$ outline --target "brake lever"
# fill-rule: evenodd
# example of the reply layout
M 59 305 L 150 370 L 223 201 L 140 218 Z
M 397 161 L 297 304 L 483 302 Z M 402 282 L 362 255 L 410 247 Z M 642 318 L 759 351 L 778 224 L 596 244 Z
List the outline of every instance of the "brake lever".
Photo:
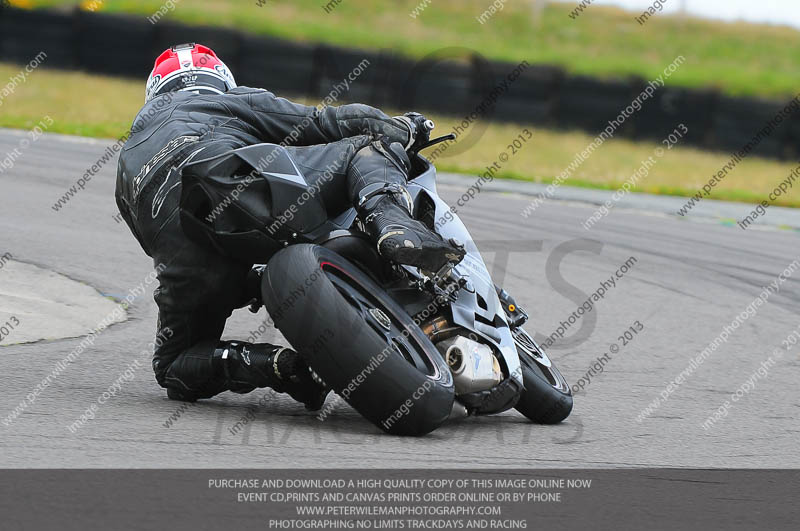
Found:
M 456 134 L 451 133 L 431 140 L 414 149 L 413 151 L 409 151 L 409 154 L 415 156 L 422 150 L 442 142 L 456 139 Z

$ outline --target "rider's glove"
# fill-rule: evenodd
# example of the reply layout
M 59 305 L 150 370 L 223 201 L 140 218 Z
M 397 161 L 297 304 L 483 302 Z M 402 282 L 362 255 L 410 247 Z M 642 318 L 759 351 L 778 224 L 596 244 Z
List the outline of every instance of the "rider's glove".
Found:
M 404 147 L 407 152 L 412 152 L 417 150 L 421 146 L 429 141 L 431 132 L 434 128 L 434 122 L 419 113 L 414 112 L 410 112 L 400 116 L 393 117 L 394 119 L 403 124 L 409 132 L 409 138 L 407 143 Z

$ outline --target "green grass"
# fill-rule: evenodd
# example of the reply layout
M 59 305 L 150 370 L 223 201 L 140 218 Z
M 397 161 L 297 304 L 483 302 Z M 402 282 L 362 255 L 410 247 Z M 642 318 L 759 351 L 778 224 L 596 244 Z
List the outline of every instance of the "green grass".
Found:
M 409 15 L 420 0 L 394 0 L 388 3 L 369 0 L 344 0 L 328 14 L 323 8 L 325 0 L 267 0 L 265 7 L 258 7 L 255 0 L 181 0 L 167 18 L 194 24 L 222 25 L 301 41 L 322 42 L 367 49 L 388 48 L 412 57 L 420 57 L 444 47 L 461 46 L 480 51 L 486 57 L 516 62 L 523 60 L 564 66 L 570 72 L 602 77 L 621 77 L 634 75 L 653 80 L 680 54 L 688 60 L 669 80 L 669 84 L 691 87 L 717 87 L 730 95 L 751 95 L 788 99 L 800 90 L 800 69 L 796 66 L 800 53 L 800 33 L 792 28 L 741 23 L 726 23 L 658 14 L 642 26 L 635 22 L 633 13 L 613 8 L 592 5 L 573 21 L 568 15 L 577 3 L 551 3 L 536 17 L 529 0 L 507 1 L 504 8 L 483 25 L 475 19 L 491 4 L 490 0 L 433 0 L 416 19 Z M 149 17 L 164 5 L 164 0 L 94 0 L 100 11 L 133 13 Z M 10 0 L 14 4 L 32 7 L 67 6 L 78 4 L 77 0 Z M 89 7 L 93 0 L 85 0 L 83 4 Z
M 75 72 L 56 71 L 41 67 L 33 72 L 0 107 L 0 126 L 28 129 L 39 123 L 47 114 L 55 123 L 47 130 L 54 132 L 117 139 L 126 132 L 143 102 L 143 83 Z M 547 183 L 556 178 L 593 139 L 583 132 L 561 132 L 514 124 L 485 124 L 487 129 L 478 143 L 456 156 L 451 156 L 457 145 L 436 160 L 438 169 L 478 174 L 498 159 L 501 152 L 509 152 L 508 145 L 527 127 L 534 135 L 502 167 L 498 177 Z M 691 148 L 678 146 L 667 153 L 635 187 L 636 191 L 684 196 L 691 196 L 730 159 L 730 155 L 706 152 Z M 596 150 L 564 184 L 568 185 L 606 189 L 618 189 L 659 145 L 654 143 L 612 139 Z M 711 198 L 755 203 L 762 200 L 781 181 L 787 177 L 796 164 L 751 157 L 743 161 L 712 193 Z M 800 187 L 796 186 L 776 204 L 800 208 Z M 433 116 L 437 123 L 437 133 L 446 134 L 459 119 Z M 0 63 L 0 79 L 6 79 L 19 72 L 20 67 Z

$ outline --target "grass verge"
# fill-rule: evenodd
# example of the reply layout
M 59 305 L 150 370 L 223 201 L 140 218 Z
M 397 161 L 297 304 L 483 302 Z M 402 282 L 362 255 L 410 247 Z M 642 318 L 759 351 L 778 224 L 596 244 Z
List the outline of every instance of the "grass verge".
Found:
M 126 132 L 143 102 L 143 83 L 75 72 L 65 72 L 39 68 L 11 95 L 4 99 L 0 112 L 0 127 L 31 128 L 47 115 L 55 121 L 48 132 L 117 139 Z M 505 178 L 548 183 L 555 179 L 594 138 L 582 132 L 563 132 L 513 124 L 481 124 L 471 128 L 486 127 L 480 141 L 456 156 L 451 154 L 462 149 L 456 144 L 435 161 L 439 169 L 474 174 L 482 173 L 505 153 L 509 156 L 497 176 Z M 666 153 L 634 187 L 635 191 L 691 197 L 730 160 L 730 154 L 706 152 L 678 145 Z M 656 143 L 611 139 L 595 151 L 572 175 L 565 185 L 605 189 L 618 189 L 660 145 Z M 797 164 L 753 157 L 743 160 L 713 191 L 710 198 L 754 203 L 766 199 L 769 192 L 790 174 Z M 800 208 L 800 188 L 794 188 L 775 204 Z M 460 120 L 449 117 L 434 117 L 437 123 L 436 133 L 445 134 Z M 526 127 L 533 134 L 514 155 L 508 147 Z M 6 79 L 19 72 L 19 66 L 0 64 L 0 79 Z
M 800 47 L 800 31 L 787 27 L 738 23 L 724 23 L 695 18 L 656 14 L 644 26 L 635 22 L 635 13 L 611 7 L 591 5 L 575 18 L 569 17 L 578 2 L 549 2 L 541 12 L 534 9 L 532 0 L 505 1 L 502 9 L 482 23 L 477 19 L 492 5 L 492 0 L 396 0 L 388 3 L 371 0 L 292 0 L 173 0 L 175 9 L 166 13 L 163 18 L 194 24 L 220 25 L 301 41 L 322 42 L 365 49 L 386 48 L 414 57 L 422 57 L 433 51 L 456 44 L 479 51 L 486 57 L 517 63 L 523 61 L 561 65 L 571 72 L 600 77 L 640 76 L 652 80 L 680 54 L 688 60 L 669 80 L 670 84 L 692 87 L 717 87 L 731 95 L 751 95 L 784 99 L 793 96 L 800 85 L 800 71 L 797 67 L 797 51 Z M 73 6 L 80 4 L 86 9 L 151 16 L 166 5 L 164 0 L 10 0 L 12 4 L 29 7 Z

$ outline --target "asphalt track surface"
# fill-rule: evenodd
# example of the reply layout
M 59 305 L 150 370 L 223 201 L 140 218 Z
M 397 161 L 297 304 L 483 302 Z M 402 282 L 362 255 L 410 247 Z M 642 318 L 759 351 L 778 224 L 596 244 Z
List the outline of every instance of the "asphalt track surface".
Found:
M 459 211 L 481 247 L 495 250 L 483 254 L 496 276 L 531 314 L 531 328 L 549 334 L 630 257 L 637 259 L 628 272 L 548 352 L 571 383 L 578 382 L 613 343 L 620 348 L 576 397 L 573 415 L 561 426 L 536 426 L 514 411 L 499 416 L 456 420 L 424 438 L 399 438 L 385 435 L 342 404 L 323 422 L 284 395 L 272 397 L 259 391 L 243 396 L 228 393 L 185 409 L 169 428 L 164 424 L 182 408 L 168 399 L 153 377 L 144 351 L 152 340 L 156 319 L 151 287 L 129 307 L 127 321 L 108 328 L 9 425 L 0 424 L 0 467 L 185 467 L 189 468 L 264 467 L 799 467 L 798 416 L 799 347 L 783 350 L 780 342 L 800 326 L 800 269 L 748 318 L 645 419 L 636 418 L 746 307 L 800 255 L 797 232 L 774 230 L 746 230 L 709 221 L 691 221 L 635 210 L 615 210 L 588 232 L 580 224 L 596 209 L 592 205 L 550 201 L 525 220 L 520 213 L 531 197 L 483 192 Z M 115 222 L 114 185 L 115 162 L 109 164 L 58 213 L 50 207 L 101 155 L 110 142 L 46 136 L 27 148 L 11 170 L 0 173 L 0 251 L 12 253 L 15 260 L 36 264 L 94 287 L 100 293 L 120 300 L 152 271 L 152 265 L 123 224 Z M 74 338 L 0 347 L 0 419 L 4 419 L 82 340 Z M 141 368 L 96 410 L 96 416 L 73 434 L 68 428 L 138 359 Z M 245 339 L 265 317 L 240 310 L 230 320 L 224 337 Z M 750 380 L 749 390 L 732 403 L 725 417 L 706 430 L 701 424 Z M 21 133 L 1 131 L 0 155 L 18 147 Z M 463 187 L 441 187 L 444 198 L 454 200 L 473 182 L 465 178 Z M 620 336 L 638 320 L 645 327 L 624 347 Z M 279 334 L 272 328 L 262 339 L 279 342 Z M 232 427 L 247 416 L 253 420 L 237 431 Z

